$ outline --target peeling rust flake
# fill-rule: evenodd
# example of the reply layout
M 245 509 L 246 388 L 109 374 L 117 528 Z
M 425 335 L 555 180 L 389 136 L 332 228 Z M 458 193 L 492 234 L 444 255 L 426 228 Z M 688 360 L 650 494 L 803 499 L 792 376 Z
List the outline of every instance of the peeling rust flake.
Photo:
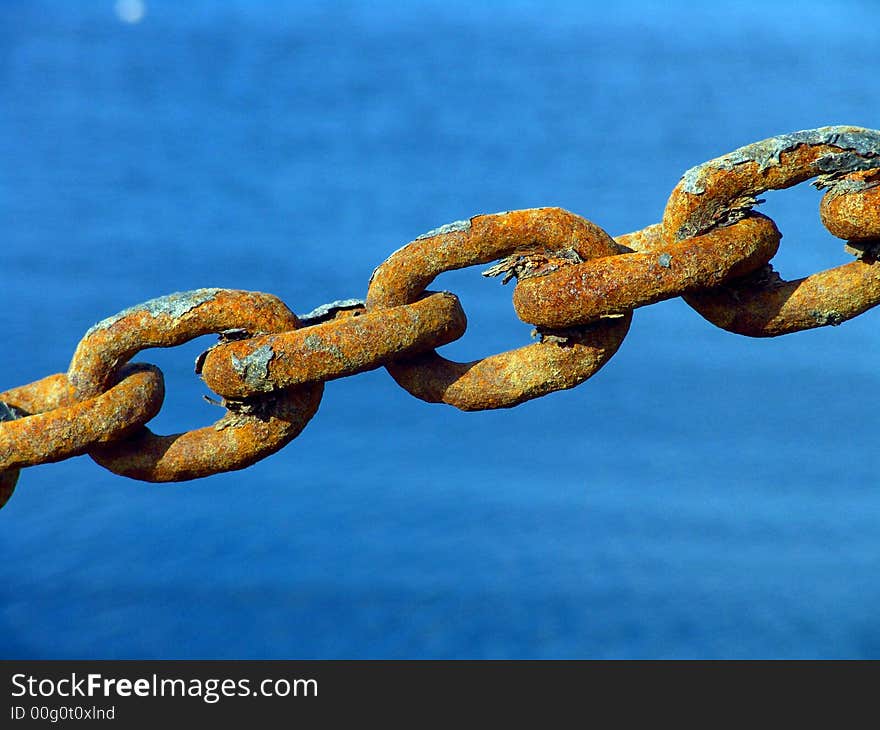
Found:
M 414 303 L 436 276 L 447 271 L 504 260 L 489 272 L 542 273 L 559 266 L 551 275 L 594 258 L 619 254 L 620 248 L 604 230 L 583 218 L 560 208 L 548 207 L 474 216 L 451 245 L 436 231 L 398 251 L 378 267 L 369 285 L 366 311 L 380 313 L 392 307 Z M 590 377 L 616 350 L 625 335 L 629 321 L 586 330 L 579 345 L 562 347 L 548 340 L 469 363 L 455 363 L 432 351 L 386 363 L 390 375 L 414 396 L 429 402 L 442 402 L 464 410 L 506 408 L 553 391 L 572 387 Z M 526 281 L 536 281 L 545 277 L 537 276 Z
M 204 288 L 185 292 L 178 292 L 162 296 L 128 308 L 97 323 L 86 332 L 85 337 L 89 337 L 97 331 L 108 329 L 116 323 L 132 315 L 146 313 L 153 317 L 164 315 L 177 319 L 193 309 L 213 299 L 223 290 L 218 288 Z
M 730 153 L 691 168 L 682 175 L 684 192 L 697 195 L 705 192 L 705 178 L 715 170 L 730 170 L 739 165 L 751 162 L 757 163 L 759 171 L 763 172 L 769 168 L 780 164 L 782 153 L 792 150 L 801 145 L 829 145 L 853 154 L 824 156 L 816 163 L 817 171 L 826 172 L 843 169 L 850 171 L 876 166 L 876 158 L 880 157 L 880 131 L 846 126 L 828 126 L 810 130 L 805 130 L 777 136 L 744 146 Z
M 392 359 L 409 356 L 449 343 L 462 335 L 466 327 L 466 319 L 457 297 L 446 292 L 428 293 L 414 303 L 362 314 L 356 317 L 341 317 L 308 327 L 217 346 L 206 354 L 201 373 L 210 388 L 226 398 L 245 398 L 257 391 L 281 390 L 293 386 L 330 380 L 376 368 Z M 270 345 L 274 355 L 270 371 L 248 378 L 245 363 Z
M 310 326 L 333 318 L 337 312 L 355 309 L 362 309 L 365 305 L 365 301 L 361 299 L 351 298 L 333 301 L 319 306 L 307 313 L 299 316 L 299 320 L 303 326 Z
M 233 354 L 231 356 L 232 369 L 239 374 L 247 384 L 258 390 L 263 390 L 263 385 L 269 377 L 269 363 L 275 355 L 271 345 L 267 343 L 250 353 L 240 358 Z
M 455 232 L 469 231 L 471 228 L 471 219 L 464 219 L 451 222 L 417 236 L 415 240 L 420 240 Z

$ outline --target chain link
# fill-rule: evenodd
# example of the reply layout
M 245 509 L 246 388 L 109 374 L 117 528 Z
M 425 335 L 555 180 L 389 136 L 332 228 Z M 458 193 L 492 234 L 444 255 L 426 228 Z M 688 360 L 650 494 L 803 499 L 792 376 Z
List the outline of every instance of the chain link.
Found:
M 400 385 L 418 398 L 467 410 L 506 408 L 586 381 L 614 355 L 627 334 L 634 309 L 680 295 L 707 320 L 729 331 L 754 337 L 771 337 L 842 322 L 880 304 L 880 131 L 838 125 L 782 135 L 749 145 L 688 170 L 671 194 L 661 222 L 614 239 L 596 225 L 561 208 L 540 208 L 476 216 L 427 232 L 394 253 L 373 272 L 365 299 L 335 302 L 299 319 L 271 294 L 221 289 L 203 289 L 160 297 L 107 318 L 90 329 L 77 346 L 68 371 L 0 393 L 0 507 L 12 496 L 21 468 L 87 453 L 99 464 L 120 475 L 147 481 L 182 481 L 246 467 L 278 450 L 298 435 L 318 409 L 325 382 L 384 366 Z M 498 262 L 483 274 L 517 280 L 512 300 L 519 319 L 535 325 L 538 342 L 473 362 L 459 363 L 442 358 L 434 349 L 462 337 L 468 323 L 458 299 L 451 293 L 425 290 L 444 271 Z M 772 220 L 752 210 L 763 192 L 792 186 L 809 179 L 826 191 L 819 207 L 822 223 L 857 258 L 853 262 L 794 281 L 783 281 L 770 264 L 782 237 Z M 158 367 L 127 362 L 143 348 L 176 346 L 204 334 L 220 334 L 220 343 L 201 355 L 195 368 L 228 410 L 215 425 L 172 436 L 156 436 L 144 425 L 158 413 L 164 397 L 164 381 Z

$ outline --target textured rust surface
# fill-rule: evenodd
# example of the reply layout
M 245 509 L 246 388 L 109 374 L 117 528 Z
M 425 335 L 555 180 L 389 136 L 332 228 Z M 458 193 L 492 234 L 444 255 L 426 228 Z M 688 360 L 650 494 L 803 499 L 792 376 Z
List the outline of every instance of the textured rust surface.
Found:
M 92 446 L 122 438 L 142 426 L 159 412 L 164 396 L 164 380 L 158 368 L 143 364 L 131 364 L 120 370 L 120 380 L 108 390 L 100 395 L 72 405 L 46 410 L 39 408 L 37 413 L 0 424 L 0 470 L 53 462 L 84 453 Z
M 147 481 L 180 481 L 242 468 L 278 450 L 297 435 L 316 411 L 323 391 L 323 383 L 283 392 L 279 397 L 256 395 L 227 414 L 213 426 L 170 436 L 158 436 L 145 427 L 130 438 L 90 453 L 96 461 L 116 473 Z M 99 323 L 86 334 L 74 354 L 68 377 L 77 396 L 102 390 L 109 372 L 141 349 L 178 345 L 202 335 L 230 330 L 245 330 L 248 334 L 295 329 L 299 323 L 294 314 L 276 297 L 262 293 L 216 289 L 203 289 L 162 297 L 124 311 Z
M 874 167 L 880 159 L 880 132 L 852 127 L 827 127 L 798 134 L 813 142 L 802 142 L 784 151 L 774 141 L 795 136 L 785 135 L 752 144 L 688 170 L 674 189 L 667 203 L 663 219 L 664 234 L 669 243 L 681 240 L 734 220 L 757 203 L 757 196 L 769 190 L 788 188 L 811 178 L 829 174 L 829 167 L 838 173 L 866 165 Z M 869 142 L 869 151 L 862 154 L 834 143 L 844 132 L 850 135 L 861 135 Z
M 832 185 L 832 197 L 842 174 L 875 168 L 880 157 L 880 132 L 852 127 L 827 127 L 769 139 L 748 146 L 689 170 L 674 190 L 667 204 L 663 221 L 663 238 L 672 243 L 699 232 L 737 220 L 748 212 L 757 201 L 756 196 L 770 189 L 783 189 L 817 176 L 822 184 Z M 821 326 L 836 325 L 880 303 L 875 262 L 867 260 L 843 266 L 793 282 L 787 282 L 761 271 L 742 282 L 730 281 L 718 289 L 697 292 L 685 297 L 686 301 L 708 320 L 736 333 L 757 337 L 769 337 Z
M 96 462 L 123 476 L 154 482 L 182 481 L 243 468 L 271 454 L 297 436 L 318 409 L 325 381 L 385 365 L 397 382 L 418 398 L 470 410 L 506 408 L 584 382 L 614 355 L 628 332 L 634 308 L 679 295 L 710 321 L 728 330 L 759 338 L 844 322 L 880 303 L 880 131 L 840 126 L 798 131 L 753 143 L 686 171 L 666 205 L 662 222 L 613 239 L 591 222 L 557 207 L 479 215 L 428 231 L 394 253 L 372 273 L 366 303 L 351 299 L 333 301 L 298 319 L 278 298 L 264 293 L 212 288 L 171 294 L 134 306 L 94 325 L 80 341 L 67 372 L 0 393 L 0 507 L 12 495 L 21 467 L 89 452 Z M 517 280 L 512 302 L 520 318 L 537 326 L 535 344 L 464 364 L 446 360 L 433 349 L 460 337 L 468 324 L 457 297 L 425 290 L 441 272 L 497 261 L 484 275 Z M 819 209 L 824 224 L 858 260 L 790 283 L 782 280 L 769 263 L 782 237 L 771 220 L 752 211 L 763 191 L 790 187 L 810 178 L 827 191 Z M 210 333 L 220 333 L 222 342 L 200 357 L 196 369 L 224 400 L 226 414 L 212 426 L 169 436 L 154 435 L 144 424 L 160 409 L 164 385 L 158 368 L 127 363 L 142 348 L 174 346 Z
M 457 297 L 446 292 L 428 294 L 413 303 L 374 312 L 355 314 L 356 310 L 343 311 L 337 319 L 297 330 L 219 345 L 208 352 L 201 367 L 202 376 L 213 391 L 230 398 L 242 398 L 257 392 L 266 392 L 303 384 L 329 380 L 377 368 L 391 360 L 438 347 L 458 339 L 466 330 L 466 319 Z
M 595 374 L 616 352 L 628 331 L 631 321 L 631 312 L 623 316 L 548 337 L 544 341 L 468 363 L 452 362 L 432 352 L 388 364 L 387 368 L 396 381 L 413 395 L 428 402 L 445 403 L 466 411 L 508 408 L 555 391 L 572 388 Z
M 665 244 L 663 237 L 663 230 L 662 223 L 656 223 L 648 226 L 643 229 L 630 233 L 618 236 L 614 239 L 616 243 L 626 249 L 623 253 L 630 252 L 649 252 L 662 248 Z
M 567 267 L 546 275 L 520 281 L 515 289 L 513 301 L 517 314 L 523 321 L 549 328 L 563 328 L 589 323 L 609 314 L 619 314 L 700 288 L 716 286 L 728 278 L 750 272 L 768 262 L 777 250 L 780 236 L 773 222 L 762 216 L 754 215 L 733 225 L 673 244 L 665 243 L 649 251 L 606 257 Z M 632 245 L 654 245 L 660 243 L 650 234 L 637 238 L 630 233 Z
M 851 241 L 871 241 L 880 240 L 880 169 L 852 173 L 844 181 L 827 192 L 823 198 L 820 207 L 820 213 L 823 224 L 836 237 Z
M 476 216 L 446 232 L 442 226 L 434 235 L 425 234 L 397 251 L 374 271 L 367 296 L 367 309 L 376 309 L 410 303 L 420 295 L 436 276 L 443 272 L 487 263 L 513 255 L 540 252 L 551 254 L 572 249 L 584 260 L 616 254 L 619 249 L 607 233 L 587 220 L 560 208 L 537 208 Z
M 710 322 L 731 332 L 757 337 L 772 337 L 828 325 L 837 325 L 860 314 L 874 306 L 880 299 L 880 264 L 864 261 L 857 261 L 793 281 L 784 281 L 774 272 L 764 270 L 747 277 L 729 282 L 714 290 L 686 295 L 685 300 Z
M 0 393 L 0 401 L 18 408 L 30 414 L 34 414 L 69 405 L 76 401 L 71 397 L 67 375 L 63 373 L 51 375 L 29 384 L 12 388 Z
M 0 510 L 8 502 L 14 492 L 20 473 L 20 469 L 6 469 L 0 471 Z M 0 402 L 0 422 L 5 422 L 14 420 L 21 417 L 21 412 L 12 407 L 6 403 Z
M 266 413 L 252 415 L 229 413 L 214 425 L 181 434 L 158 436 L 145 428 L 124 441 L 91 450 L 90 455 L 98 464 L 119 475 L 150 482 L 176 482 L 206 477 L 217 473 L 242 469 L 276 452 L 298 435 L 318 409 L 323 391 L 323 383 L 289 390 L 278 396 L 268 396 L 264 401 Z
M 298 318 L 276 297 L 266 293 L 218 289 L 203 289 L 164 296 L 126 310 L 100 322 L 90 329 L 78 345 L 68 370 L 68 377 L 76 398 L 87 398 L 102 392 L 116 368 L 141 350 L 152 347 L 172 347 L 203 335 L 239 328 L 251 333 L 276 332 L 294 329 L 299 325 Z
M 444 226 L 420 237 L 395 253 L 374 272 L 366 299 L 369 312 L 414 302 L 439 273 L 509 257 L 531 257 L 549 269 L 570 265 L 572 256 L 583 260 L 616 254 L 620 249 L 609 235 L 588 221 L 560 208 L 540 208 L 479 216 Z M 388 363 L 388 370 L 398 383 L 412 394 L 429 402 L 442 402 L 466 410 L 506 408 L 559 389 L 572 387 L 590 377 L 618 348 L 629 327 L 629 317 L 580 332 L 567 333 L 563 345 L 555 338 L 470 363 L 458 363 L 443 358 L 435 352 L 424 353 L 410 360 Z

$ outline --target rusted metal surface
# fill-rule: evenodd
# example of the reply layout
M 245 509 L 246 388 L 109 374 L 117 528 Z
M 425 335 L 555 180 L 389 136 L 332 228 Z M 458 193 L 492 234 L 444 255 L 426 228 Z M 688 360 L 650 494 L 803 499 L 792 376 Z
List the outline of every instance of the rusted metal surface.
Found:
M 216 346 L 208 352 L 201 367 L 201 375 L 212 390 L 228 398 L 244 398 L 256 392 L 266 392 L 314 382 L 321 382 L 377 368 L 392 358 L 403 357 L 446 344 L 460 337 L 466 329 L 466 319 L 458 298 L 447 292 L 429 293 L 413 303 L 376 312 L 361 313 L 348 310 L 339 318 L 300 329 Z
M 880 266 L 876 262 L 857 261 L 800 279 L 786 282 L 770 267 L 749 276 L 728 283 L 712 291 L 693 293 L 684 299 L 710 322 L 726 330 L 755 337 L 772 337 L 828 325 L 835 326 L 868 310 L 880 301 Z
M 412 395 L 428 402 L 445 403 L 466 411 L 508 408 L 555 391 L 572 388 L 590 378 L 615 354 L 628 331 L 633 315 L 628 314 L 584 327 L 542 336 L 542 341 L 515 350 L 466 363 L 450 361 L 434 353 L 426 353 L 413 358 L 390 363 L 386 366 L 393 378 Z
M 164 396 L 164 380 L 158 368 L 144 364 L 130 364 L 120 370 L 118 381 L 106 392 L 80 402 L 47 410 L 43 407 L 37 408 L 37 413 L 0 423 L 0 470 L 25 467 L 40 463 L 50 463 L 85 453 L 90 447 L 123 438 L 142 426 L 159 412 Z
M 824 196 L 820 205 L 820 216 L 825 227 L 835 236 L 846 240 L 859 242 L 880 240 L 880 169 L 875 169 L 857 172 L 847 176 L 832 186 Z
M 0 508 L 2 508 L 9 500 L 14 492 L 20 473 L 20 469 L 15 468 L 11 469 L 0 470 Z M 25 414 L 14 407 L 4 402 L 0 401 L 0 423 L 14 420 L 21 417 Z
M 181 481 L 242 468 L 277 451 L 297 435 L 317 410 L 323 390 L 322 382 L 272 396 L 257 394 L 240 403 L 225 403 L 231 410 L 213 426 L 169 436 L 159 436 L 145 428 L 131 438 L 92 452 L 93 459 L 111 471 L 145 481 Z M 103 390 L 109 373 L 143 348 L 175 346 L 205 334 L 234 330 L 252 334 L 295 329 L 299 324 L 298 318 L 277 298 L 268 294 L 235 290 L 203 289 L 162 297 L 126 310 L 95 325 L 77 347 L 67 376 L 77 398 Z
M 0 400 L 30 414 L 39 413 L 75 403 L 71 395 L 67 375 L 63 373 L 59 373 L 45 377 L 32 383 L 10 389 L 0 393 Z
M 768 190 L 786 188 L 817 176 L 821 185 L 833 184 L 841 175 L 876 167 L 880 161 L 880 132 L 853 127 L 826 127 L 767 139 L 688 170 L 671 194 L 663 218 L 663 238 L 672 243 L 751 216 L 758 195 Z M 838 324 L 876 305 L 880 300 L 880 289 L 873 269 L 876 264 L 865 261 L 843 266 L 793 282 L 785 282 L 773 276 L 752 276 L 745 282 L 728 282 L 716 291 L 703 291 L 684 297 L 687 302 L 710 321 L 736 333 L 757 337 L 769 337 L 821 326 Z
M 762 216 L 755 216 L 740 221 L 732 227 L 719 229 L 672 244 L 668 242 L 649 251 L 606 257 L 561 269 L 549 274 L 520 281 L 515 290 L 513 300 L 517 315 L 526 322 L 550 328 L 570 327 L 595 321 L 605 315 L 622 313 L 701 288 L 717 286 L 728 278 L 750 272 L 768 262 L 777 251 L 780 235 L 772 221 Z M 629 241 L 635 245 L 654 244 L 657 240 L 647 237 Z
M 239 328 L 251 334 L 285 331 L 299 327 L 299 320 L 277 297 L 266 293 L 219 289 L 200 289 L 160 297 L 127 309 L 96 324 L 87 332 L 77 347 L 67 373 L 76 398 L 87 398 L 102 392 L 116 368 L 142 350 L 151 347 L 173 347 L 200 336 Z
M 277 395 L 262 396 L 251 408 L 238 412 L 229 412 L 212 426 L 170 436 L 157 436 L 146 427 L 126 440 L 91 450 L 90 455 L 98 464 L 119 475 L 150 482 L 175 482 L 201 478 L 218 473 L 242 469 L 276 452 L 297 436 L 317 411 L 323 392 L 323 383 L 289 390 Z
M 754 337 L 769 337 L 845 321 L 880 303 L 880 132 L 854 127 L 826 127 L 772 137 L 687 170 L 669 198 L 662 221 L 614 239 L 593 223 L 560 208 L 539 208 L 477 216 L 435 228 L 398 250 L 372 273 L 366 301 L 339 299 L 298 318 L 276 297 L 264 293 L 207 288 L 164 296 L 126 310 L 93 326 L 79 343 L 67 372 L 0 393 L 0 507 L 14 490 L 20 467 L 53 461 L 84 452 L 116 474 L 153 482 L 182 481 L 243 468 L 273 453 L 298 435 L 319 408 L 324 382 L 384 365 L 399 384 L 421 399 L 471 410 L 505 408 L 586 381 L 614 355 L 628 332 L 634 308 L 680 295 L 713 324 Z M 484 275 L 517 280 L 512 302 L 520 318 L 537 326 L 535 343 L 473 362 L 459 363 L 442 358 L 434 349 L 460 337 L 468 324 L 457 297 L 425 290 L 441 272 L 494 262 Z M 857 261 L 792 282 L 782 280 L 770 264 L 781 237 L 773 221 L 752 211 L 763 191 L 791 186 L 810 178 L 827 191 L 819 208 L 824 225 L 844 240 Z M 126 364 L 142 348 L 174 346 L 209 333 L 221 334 L 221 342 L 199 358 L 196 370 L 222 399 L 227 413 L 212 426 L 169 436 L 155 435 L 144 425 L 162 405 L 162 375 L 154 366 Z
M 617 254 L 619 250 L 613 239 L 595 224 L 560 208 L 537 208 L 476 216 L 468 220 L 456 222 L 425 233 L 394 253 L 374 271 L 370 281 L 366 304 L 368 311 L 414 302 L 440 273 L 486 263 L 512 256 L 544 255 L 549 259 L 546 266 L 553 268 L 555 255 L 572 250 L 583 260 Z
M 649 252 L 661 248 L 664 244 L 662 223 L 655 223 L 637 231 L 614 237 L 615 242 L 624 249 L 623 253 L 642 252 Z
M 620 249 L 606 232 L 588 221 L 560 208 L 540 208 L 478 216 L 430 231 L 393 254 L 373 274 L 367 296 L 367 311 L 378 311 L 414 301 L 439 273 L 508 258 L 508 267 L 535 275 L 569 266 L 576 261 L 617 254 Z M 413 395 L 429 402 L 443 402 L 463 410 L 507 408 L 558 389 L 569 388 L 591 377 L 618 348 L 629 327 L 629 317 L 597 327 L 565 335 L 564 342 L 544 338 L 541 342 L 469 363 L 452 362 L 431 351 L 411 359 L 391 361 L 386 367 L 393 378 Z

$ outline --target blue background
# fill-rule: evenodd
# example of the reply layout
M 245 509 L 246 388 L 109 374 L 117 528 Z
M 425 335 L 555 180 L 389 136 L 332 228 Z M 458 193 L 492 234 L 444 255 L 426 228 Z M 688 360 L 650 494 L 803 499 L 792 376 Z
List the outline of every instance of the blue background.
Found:
M 639 310 L 621 351 L 590 383 L 510 410 L 472 414 L 413 400 L 382 369 L 329 384 L 318 414 L 295 443 L 250 469 L 181 485 L 149 485 L 112 476 L 85 457 L 26 470 L 0 519 L 0 655 L 10 658 L 880 657 L 880 483 L 876 311 L 836 327 L 764 341 L 738 337 L 712 327 L 678 299 Z M 300 313 L 332 299 L 364 296 L 370 271 L 391 252 L 426 229 L 483 212 L 558 204 L 618 235 L 655 222 L 683 170 L 754 140 L 831 123 L 880 127 L 876 40 L 880 11 L 876 2 L 719 3 L 433 2 L 148 2 L 141 22 L 123 23 L 110 0 L 88 2 L 4 0 L 0 8 L 0 306 L 6 351 L 0 362 L 0 388 L 63 371 L 88 326 L 130 305 L 175 291 L 212 286 L 271 291 Z M 530 329 L 514 317 L 507 288 L 471 269 L 441 276 L 436 285 L 460 294 L 470 330 L 443 354 L 466 360 L 527 343 Z M 788 279 L 851 260 L 818 221 L 818 192 L 805 185 L 768 195 L 762 208 L 785 233 L 776 268 Z M 153 428 L 164 433 L 205 425 L 219 416 L 192 370 L 193 357 L 214 340 L 203 338 L 182 348 L 142 354 L 165 370 L 169 396 Z

